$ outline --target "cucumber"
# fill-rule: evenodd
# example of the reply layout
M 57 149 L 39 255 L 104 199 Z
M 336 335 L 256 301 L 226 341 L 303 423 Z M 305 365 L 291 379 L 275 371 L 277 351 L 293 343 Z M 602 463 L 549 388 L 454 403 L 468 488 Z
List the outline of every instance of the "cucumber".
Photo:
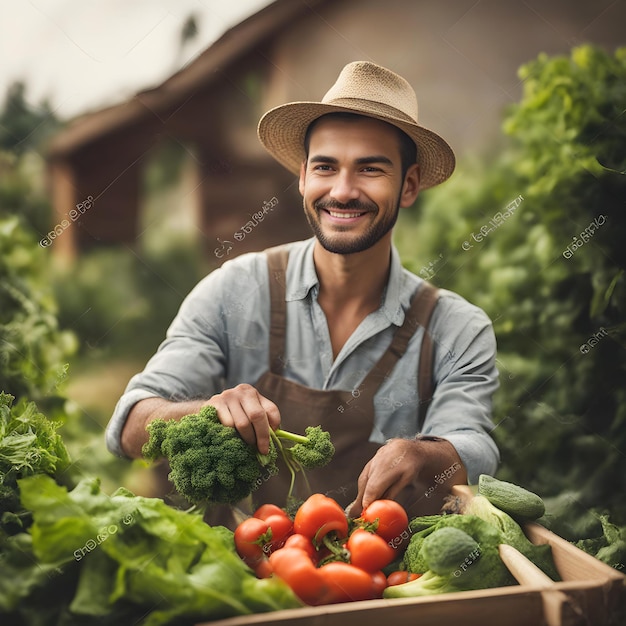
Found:
M 538 495 L 512 483 L 502 481 L 485 474 L 480 474 L 478 485 L 478 494 L 483 496 L 493 505 L 506 513 L 519 522 L 536 520 L 545 514 L 545 506 L 543 500 Z

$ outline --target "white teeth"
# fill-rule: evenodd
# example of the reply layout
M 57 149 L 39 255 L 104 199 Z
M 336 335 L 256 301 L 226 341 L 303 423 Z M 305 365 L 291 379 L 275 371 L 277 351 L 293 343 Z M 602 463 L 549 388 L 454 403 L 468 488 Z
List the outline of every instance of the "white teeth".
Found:
M 361 213 L 339 213 L 329 210 L 329 214 L 333 217 L 340 218 L 353 218 L 358 217 L 363 214 Z

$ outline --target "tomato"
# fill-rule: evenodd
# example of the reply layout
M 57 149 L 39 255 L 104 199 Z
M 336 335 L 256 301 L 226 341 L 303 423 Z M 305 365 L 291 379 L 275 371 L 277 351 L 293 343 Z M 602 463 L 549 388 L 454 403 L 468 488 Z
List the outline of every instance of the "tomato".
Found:
M 358 528 L 353 531 L 348 540 L 346 546 L 350 554 L 350 563 L 368 572 L 376 572 L 391 563 L 396 555 L 395 551 L 382 536 L 363 529 Z
M 265 547 L 266 552 L 271 552 L 283 546 L 287 538 L 292 534 L 293 528 L 293 523 L 290 518 L 283 514 L 270 514 L 264 519 L 271 531 L 271 539 Z
M 272 566 L 267 558 L 265 558 L 259 562 L 254 569 L 255 575 L 256 573 L 257 578 L 269 578 L 273 574 L 273 570 Z
M 332 531 L 336 532 L 338 537 L 345 537 L 348 533 L 348 519 L 343 509 L 335 500 L 322 494 L 318 493 L 310 496 L 299 508 L 294 519 L 294 531 L 298 534 L 302 534 L 319 544 L 325 535 Z
M 318 554 L 311 540 L 303 535 L 299 534 L 291 534 L 286 540 L 283 547 L 285 548 L 289 547 L 293 547 L 301 549 L 305 551 L 309 555 L 311 559 L 317 559 Z
M 254 517 L 265 520 L 268 516 L 273 515 L 282 515 L 287 517 L 287 514 L 285 510 L 274 504 L 267 503 L 262 505 L 258 508 L 257 508 L 253 514 L 253 518 Z
M 374 595 L 375 598 L 382 598 L 384 589 L 388 586 L 388 582 L 386 577 L 383 571 L 372 572 L 371 576 L 373 581 Z
M 320 573 L 322 571 L 317 569 L 306 552 L 298 548 L 290 547 L 285 547 L 272 553 L 268 559 L 275 575 L 285 581 L 300 600 L 306 604 L 313 605 L 324 603 L 330 592 L 328 585 Z
M 406 571 L 394 571 L 389 574 L 387 578 L 387 585 L 392 586 L 402 584 L 419 578 L 422 574 L 413 573 Z
M 269 527 L 266 521 L 252 517 L 246 519 L 237 526 L 234 533 L 234 539 L 236 550 L 244 562 L 254 569 L 257 564 L 264 558 L 264 547 L 268 540 L 268 534 Z
M 401 538 L 407 531 L 409 521 L 408 516 L 404 508 L 396 501 L 383 499 L 372 502 L 362 513 L 360 519 L 372 523 L 378 520 L 378 524 L 376 533 L 382 537 L 388 542 L 393 542 L 389 545 L 396 547 L 401 543 Z
M 364 600 L 374 598 L 377 592 L 375 588 L 374 581 L 369 573 L 353 565 L 344 562 L 336 561 L 324 565 L 317 570 L 321 575 L 329 591 L 322 599 L 324 604 Z

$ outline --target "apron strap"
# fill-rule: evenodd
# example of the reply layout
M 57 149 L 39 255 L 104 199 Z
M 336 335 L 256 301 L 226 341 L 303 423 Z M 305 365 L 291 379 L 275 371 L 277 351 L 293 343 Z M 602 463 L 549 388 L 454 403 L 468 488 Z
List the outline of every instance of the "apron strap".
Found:
M 285 300 L 286 284 L 286 271 L 289 251 L 280 245 L 266 250 L 269 274 L 270 302 L 269 368 L 271 372 L 278 375 L 282 375 L 284 367 L 284 356 L 286 349 L 286 304 Z
M 395 333 L 389 347 L 366 377 L 361 385 L 369 396 L 373 397 L 384 379 L 390 374 L 393 368 L 406 351 L 409 341 L 419 326 L 424 328 L 418 368 L 418 394 L 419 398 L 418 417 L 418 430 L 422 429 L 428 408 L 432 399 L 434 385 L 433 380 L 433 343 L 428 328 L 431 317 L 439 296 L 439 290 L 430 283 L 425 281 L 413 298 L 403 324 Z M 289 253 L 283 245 L 266 250 L 269 274 L 270 304 L 269 366 L 272 373 L 282 375 L 284 368 L 284 356 L 286 348 L 286 305 L 285 301 L 286 279 L 286 271 Z
M 430 320 L 439 296 L 439 290 L 429 283 L 425 281 L 415 300 L 421 295 L 420 301 L 421 305 L 418 310 L 418 323 L 424 327 L 424 333 L 421 346 L 418 370 L 418 394 L 419 398 L 418 419 L 418 431 L 422 430 L 427 412 L 431 402 L 434 390 L 433 365 L 434 357 L 432 337 L 428 330 Z
M 406 351 L 410 339 L 420 326 L 424 328 L 417 374 L 419 403 L 418 410 L 418 430 L 422 429 L 434 390 L 433 373 L 433 361 L 434 357 L 432 337 L 428 331 L 428 326 L 439 296 L 439 290 L 430 283 L 424 281 L 418 292 L 414 295 L 402 325 L 395 333 L 388 349 L 366 376 L 361 385 L 366 393 L 372 397 Z

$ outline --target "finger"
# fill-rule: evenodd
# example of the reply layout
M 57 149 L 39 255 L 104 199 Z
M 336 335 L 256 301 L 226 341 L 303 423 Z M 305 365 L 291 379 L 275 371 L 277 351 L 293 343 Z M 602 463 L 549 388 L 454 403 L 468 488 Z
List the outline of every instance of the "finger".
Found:
M 253 396 L 247 395 L 241 398 L 241 406 L 245 416 L 245 420 L 242 420 L 242 428 L 245 432 L 247 437 L 246 441 L 256 445 L 261 454 L 265 454 L 269 453 L 270 427 L 268 416 L 264 407 L 261 401 L 262 396 L 256 392 Z
M 256 446 L 263 455 L 269 451 L 269 424 L 266 412 L 261 401 L 262 397 L 253 386 L 246 384 L 240 384 L 234 388 L 228 389 L 212 397 L 209 401 L 217 410 L 220 421 L 223 425 L 235 428 L 246 443 Z M 275 414 L 278 408 L 274 408 Z M 273 420 L 277 420 L 274 415 Z
M 350 513 L 351 517 L 358 517 L 361 515 L 363 508 L 363 496 L 368 482 L 370 469 L 373 459 L 371 459 L 365 466 L 359 476 L 357 483 L 358 489 L 356 498 L 350 506 Z
M 259 400 L 266 414 L 268 420 L 269 426 L 273 431 L 279 428 L 281 423 L 281 416 L 278 408 L 276 404 L 267 398 L 258 393 Z
M 362 507 L 365 509 L 373 502 L 378 499 L 394 499 L 402 490 L 408 482 L 407 476 L 387 462 L 388 455 L 380 452 L 372 461 L 369 471 L 366 485 L 364 486 L 362 498 Z

